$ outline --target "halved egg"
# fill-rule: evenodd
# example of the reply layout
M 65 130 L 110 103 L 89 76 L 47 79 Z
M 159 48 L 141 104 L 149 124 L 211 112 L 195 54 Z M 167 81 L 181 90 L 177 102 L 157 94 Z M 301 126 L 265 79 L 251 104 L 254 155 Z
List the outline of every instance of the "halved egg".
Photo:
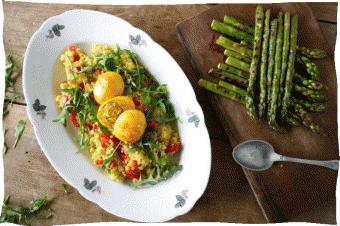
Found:
M 144 113 L 138 110 L 127 110 L 125 111 L 119 115 L 114 125 L 113 131 L 113 135 L 123 142 L 131 144 L 134 143 L 140 139 L 143 135 L 145 131 L 147 125 L 146 120 Z
M 99 75 L 94 87 L 93 91 L 94 97 L 97 103 L 101 104 L 110 99 L 117 96 L 121 96 L 123 94 L 124 90 L 124 83 L 123 79 L 119 73 L 109 71 Z
M 99 108 L 97 113 L 97 117 L 99 121 L 101 124 L 109 129 L 113 129 L 115 123 L 119 115 L 124 111 L 132 109 L 135 109 L 135 105 L 133 101 L 130 97 L 126 96 L 118 96 L 108 100 L 101 104 Z

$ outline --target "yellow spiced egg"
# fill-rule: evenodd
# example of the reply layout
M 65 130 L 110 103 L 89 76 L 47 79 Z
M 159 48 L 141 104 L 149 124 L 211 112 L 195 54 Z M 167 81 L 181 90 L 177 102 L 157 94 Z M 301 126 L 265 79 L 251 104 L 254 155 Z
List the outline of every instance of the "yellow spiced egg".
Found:
M 138 110 L 127 110 L 122 113 L 119 116 L 116 121 L 114 125 L 113 131 L 113 135 L 123 142 L 131 144 L 134 143 L 140 139 L 144 133 L 145 130 L 147 125 L 146 120 L 144 113 Z
M 99 108 L 97 113 L 97 117 L 99 121 L 101 124 L 109 129 L 113 129 L 115 123 L 119 115 L 124 111 L 132 109 L 135 109 L 135 105 L 133 101 L 130 97 L 126 96 L 118 96 L 108 100 L 101 104 Z
M 127 96 L 118 96 L 116 97 L 115 97 L 107 101 L 108 102 L 112 102 L 116 103 L 120 105 L 124 111 L 127 110 L 135 109 L 135 105 L 131 97 Z
M 117 96 L 121 96 L 123 94 L 124 90 L 124 83 L 123 79 L 119 73 L 109 71 L 99 75 L 94 87 L 93 93 L 95 99 L 97 103 L 101 104 L 110 99 Z

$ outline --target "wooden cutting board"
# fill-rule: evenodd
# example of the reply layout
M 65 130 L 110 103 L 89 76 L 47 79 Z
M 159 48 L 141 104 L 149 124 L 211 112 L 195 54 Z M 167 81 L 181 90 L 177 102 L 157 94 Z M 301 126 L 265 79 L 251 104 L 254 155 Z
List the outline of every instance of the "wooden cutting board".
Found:
M 252 121 L 248 116 L 244 107 L 235 102 L 226 99 L 215 94 L 209 93 L 209 98 L 228 137 L 232 146 L 249 139 L 262 139 L 271 143 L 278 153 L 295 157 L 314 159 L 338 159 L 337 116 L 337 92 L 335 67 L 333 54 L 312 13 L 307 4 L 295 3 L 287 4 L 268 4 L 263 7 L 272 9 L 272 15 L 276 16 L 279 10 L 288 11 L 299 15 L 299 26 L 298 45 L 313 48 L 320 48 L 328 52 L 329 57 L 316 62 L 321 72 L 321 81 L 329 88 L 325 91 L 329 99 L 329 109 L 323 113 L 314 113 L 313 117 L 326 131 L 327 136 L 321 136 L 303 128 L 290 129 L 288 133 L 282 134 L 268 128 L 267 123 L 260 121 Z M 335 199 L 337 172 L 319 167 L 290 163 L 277 163 L 268 171 L 256 173 L 243 169 L 256 198 L 268 222 L 280 222 L 296 219 L 301 213 L 305 213 L 330 200 Z M 213 18 L 223 20 L 223 15 L 229 15 L 239 19 L 250 25 L 254 24 L 255 9 L 257 5 L 249 4 L 227 4 L 216 6 L 196 16 L 177 25 L 177 34 L 180 41 L 187 53 L 193 66 L 197 72 L 197 80 L 201 77 L 207 79 L 211 79 L 207 72 L 211 67 L 216 67 L 219 62 L 223 62 L 223 54 L 210 50 L 209 46 L 214 35 L 219 36 L 209 28 Z M 200 92 L 207 92 L 203 88 Z M 230 156 L 231 153 L 224 153 Z

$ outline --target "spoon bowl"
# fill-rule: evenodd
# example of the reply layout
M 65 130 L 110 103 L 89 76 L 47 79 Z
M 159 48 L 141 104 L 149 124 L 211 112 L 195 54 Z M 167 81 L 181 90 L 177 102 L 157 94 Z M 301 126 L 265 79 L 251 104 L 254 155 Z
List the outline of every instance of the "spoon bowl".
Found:
M 261 171 L 266 170 L 272 167 L 273 163 L 277 161 L 285 161 L 315 165 L 326 167 L 334 170 L 338 170 L 339 166 L 339 160 L 331 160 L 327 161 L 311 160 L 294 158 L 280 155 L 276 153 L 272 145 L 266 141 L 260 140 L 248 140 L 236 146 L 233 150 L 232 155 L 235 161 L 240 165 L 250 170 L 255 171 Z
M 241 143 L 234 148 L 232 154 L 234 159 L 237 163 L 250 170 L 256 171 L 260 171 L 268 169 L 272 166 L 274 161 L 271 160 L 271 159 L 274 153 L 275 155 L 274 149 L 272 145 L 264 141 L 258 140 L 251 140 Z

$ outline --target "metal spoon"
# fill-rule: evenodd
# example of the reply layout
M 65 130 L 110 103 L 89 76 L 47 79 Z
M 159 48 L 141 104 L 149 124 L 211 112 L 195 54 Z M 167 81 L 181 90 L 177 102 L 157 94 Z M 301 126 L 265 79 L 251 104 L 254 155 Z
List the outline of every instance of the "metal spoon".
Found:
M 275 152 L 273 146 L 267 142 L 260 140 L 250 140 L 242 143 L 236 146 L 233 150 L 232 154 L 235 161 L 242 166 L 250 170 L 257 171 L 262 171 L 268 169 L 272 166 L 274 162 L 279 161 L 284 161 L 309 164 L 326 167 L 337 171 L 339 167 L 339 160 L 335 160 L 323 161 L 302 159 L 294 158 L 280 155 Z

